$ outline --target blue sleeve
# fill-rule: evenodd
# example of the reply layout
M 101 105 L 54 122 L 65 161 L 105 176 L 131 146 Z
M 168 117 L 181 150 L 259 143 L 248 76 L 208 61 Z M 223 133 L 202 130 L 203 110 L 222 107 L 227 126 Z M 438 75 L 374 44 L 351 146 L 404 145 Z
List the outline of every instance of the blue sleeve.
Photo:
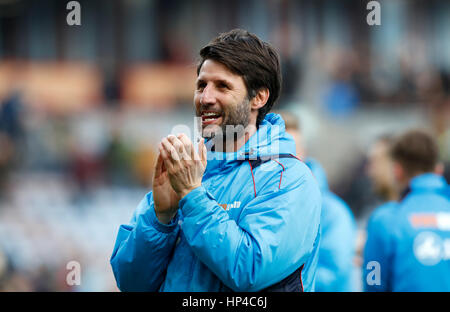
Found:
M 340 203 L 331 200 L 327 201 L 324 194 L 321 220 L 322 230 L 322 238 L 319 250 L 319 257 L 316 276 L 316 291 L 355 291 L 356 289 L 354 282 L 353 274 L 355 250 L 356 226 L 353 218 L 348 208 Z
M 291 180 L 283 181 L 283 187 L 278 190 L 280 179 L 280 171 L 270 178 L 262 191 L 244 207 L 238 220 L 231 219 L 226 211 L 221 208 L 211 194 L 202 187 L 193 190 L 180 201 L 180 205 L 184 218 L 182 229 L 190 246 L 199 259 L 227 286 L 236 291 L 258 291 L 278 282 L 306 262 L 312 251 L 320 220 L 321 199 L 317 184 L 310 173 L 293 172 Z M 289 175 L 284 173 L 283 179 Z
M 179 230 L 178 219 L 178 215 L 167 225 L 159 222 L 155 213 L 152 193 L 148 193 L 141 202 L 134 213 L 129 225 L 121 225 L 119 229 L 116 241 L 110 261 L 117 284 L 118 288 L 122 291 L 157 291 L 162 283 Z
M 394 243 L 391 233 L 392 228 L 390 213 L 387 209 L 380 209 L 374 212 L 373 216 L 369 219 L 367 229 L 367 239 L 364 249 L 363 258 L 364 258 L 362 270 L 363 270 L 363 287 L 364 291 L 373 292 L 377 291 L 382 292 L 392 291 L 391 278 L 391 272 Z

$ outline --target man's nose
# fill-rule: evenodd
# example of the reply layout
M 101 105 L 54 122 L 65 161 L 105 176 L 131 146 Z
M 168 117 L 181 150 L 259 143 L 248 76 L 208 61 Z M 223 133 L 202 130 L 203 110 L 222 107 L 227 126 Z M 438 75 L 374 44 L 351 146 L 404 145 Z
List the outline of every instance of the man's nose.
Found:
M 200 100 L 200 104 L 205 105 L 210 104 L 214 104 L 216 100 L 216 97 L 214 89 L 211 85 L 207 85 L 204 89 L 201 96 Z

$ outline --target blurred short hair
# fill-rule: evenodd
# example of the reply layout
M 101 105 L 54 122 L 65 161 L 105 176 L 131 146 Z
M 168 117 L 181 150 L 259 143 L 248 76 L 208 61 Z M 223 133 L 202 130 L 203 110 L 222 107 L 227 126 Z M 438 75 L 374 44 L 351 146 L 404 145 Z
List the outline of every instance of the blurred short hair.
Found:
M 243 77 L 246 86 L 249 99 L 255 97 L 258 91 L 263 88 L 267 88 L 270 94 L 267 103 L 259 109 L 256 124 L 258 126 L 272 107 L 278 98 L 281 90 L 281 72 L 279 55 L 270 44 L 261 40 L 255 35 L 245 30 L 239 29 L 235 29 L 226 33 L 222 33 L 211 41 L 199 51 L 201 59 L 197 67 L 197 76 L 205 60 L 210 59 L 218 62 L 226 66 L 230 71 Z
M 275 113 L 279 114 L 281 116 L 285 123 L 285 129 L 288 130 L 295 130 L 299 131 L 300 129 L 300 124 L 298 119 L 295 115 L 290 112 L 284 111 L 276 111 Z
M 394 161 L 398 162 L 404 169 L 409 176 L 413 176 L 425 172 L 433 172 L 437 164 L 439 155 L 438 146 L 436 142 L 432 136 L 423 130 L 410 130 L 394 140 L 391 150 L 391 155 Z

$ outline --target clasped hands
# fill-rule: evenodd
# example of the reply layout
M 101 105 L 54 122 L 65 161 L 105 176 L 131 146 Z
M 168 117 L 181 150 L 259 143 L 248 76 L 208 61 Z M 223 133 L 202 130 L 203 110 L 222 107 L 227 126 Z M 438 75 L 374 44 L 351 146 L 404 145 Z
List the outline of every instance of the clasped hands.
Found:
M 207 153 L 203 138 L 200 140 L 198 150 L 196 151 L 190 139 L 183 133 L 178 135 L 170 135 L 162 140 L 158 147 L 159 153 L 153 179 L 153 196 L 155 207 L 155 213 L 161 223 L 168 224 L 176 214 L 179 201 L 191 191 L 201 185 L 203 176 L 207 162 Z

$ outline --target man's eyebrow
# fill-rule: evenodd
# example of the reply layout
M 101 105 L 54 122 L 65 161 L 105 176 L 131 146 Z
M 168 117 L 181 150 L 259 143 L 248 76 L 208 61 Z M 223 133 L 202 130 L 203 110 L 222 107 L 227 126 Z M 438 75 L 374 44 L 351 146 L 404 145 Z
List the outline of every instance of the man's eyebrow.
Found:
M 227 85 L 233 85 L 232 82 L 226 79 L 220 78 L 216 79 L 210 79 L 213 81 L 217 83 L 223 83 Z M 201 83 L 205 83 L 206 81 L 202 78 L 197 78 L 196 83 L 197 84 Z
M 223 83 L 227 85 L 232 85 L 232 82 L 225 79 L 217 79 L 216 81 L 220 83 Z

